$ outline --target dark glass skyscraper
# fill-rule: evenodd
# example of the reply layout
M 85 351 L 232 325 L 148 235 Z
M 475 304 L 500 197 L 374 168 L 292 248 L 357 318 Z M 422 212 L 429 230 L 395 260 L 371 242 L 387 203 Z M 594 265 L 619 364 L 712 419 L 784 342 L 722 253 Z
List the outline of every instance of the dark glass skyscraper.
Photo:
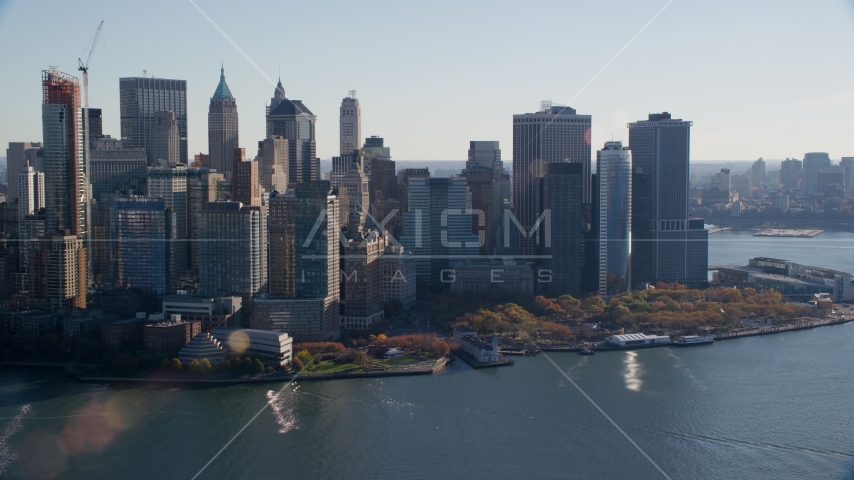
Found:
M 550 228 L 541 225 L 539 231 L 541 238 L 539 244 L 547 259 L 543 262 L 550 271 L 551 282 L 540 284 L 545 292 L 555 297 L 565 294 L 580 298 L 584 292 L 585 234 L 587 227 L 584 215 L 584 196 L 586 180 L 584 165 L 580 163 L 549 163 L 547 173 L 543 181 L 543 202 L 547 206 L 550 217 Z M 538 278 L 544 278 L 542 271 Z
M 650 114 L 648 119 L 629 124 L 629 142 L 634 166 L 650 176 L 652 194 L 647 205 L 635 205 L 642 209 L 649 209 L 651 223 L 652 261 L 650 268 L 652 280 L 692 284 L 706 281 L 705 273 L 699 278 L 694 278 L 700 269 L 690 263 L 703 260 L 690 255 L 687 247 L 689 226 L 688 205 L 690 143 L 690 129 L 692 122 L 672 118 L 668 111 L 657 114 Z
M 178 80 L 143 77 L 120 78 L 121 137 L 125 148 L 145 148 L 149 164 L 154 163 L 155 123 L 155 112 L 170 111 L 174 113 L 178 130 L 179 152 L 179 159 L 183 164 L 188 164 L 187 127 L 187 81 Z
M 582 188 L 582 201 L 588 204 L 590 200 L 589 184 L 590 178 L 591 150 L 590 136 L 591 132 L 591 115 L 577 115 L 573 108 L 562 106 L 551 106 L 539 112 L 513 116 L 513 152 L 512 191 L 515 213 L 522 227 L 529 232 L 545 207 L 538 202 L 544 196 L 539 192 L 540 178 L 546 173 L 548 164 L 559 162 L 577 163 L 581 166 L 583 179 Z M 523 244 L 523 249 L 526 254 L 532 253 L 534 247 L 528 238 Z

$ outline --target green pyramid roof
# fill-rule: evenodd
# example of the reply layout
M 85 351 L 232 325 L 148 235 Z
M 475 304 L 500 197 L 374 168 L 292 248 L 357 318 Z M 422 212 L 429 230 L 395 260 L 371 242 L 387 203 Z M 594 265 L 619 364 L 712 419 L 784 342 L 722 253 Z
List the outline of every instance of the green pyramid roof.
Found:
M 225 80 L 224 73 L 224 68 L 221 68 L 221 75 L 219 84 L 212 98 L 213 99 L 225 99 L 235 101 L 235 99 L 231 93 L 229 88 Z

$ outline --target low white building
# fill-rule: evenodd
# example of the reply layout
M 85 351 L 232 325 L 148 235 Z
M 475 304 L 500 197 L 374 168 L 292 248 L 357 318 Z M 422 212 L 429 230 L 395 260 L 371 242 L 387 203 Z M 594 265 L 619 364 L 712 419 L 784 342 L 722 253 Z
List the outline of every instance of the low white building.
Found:
M 404 357 L 405 353 L 403 350 L 395 348 L 391 348 L 385 353 L 384 358 L 386 359 L 390 359 Z
M 637 333 L 633 334 L 612 335 L 606 338 L 609 344 L 623 347 L 628 346 L 635 346 L 659 344 L 665 344 L 670 343 L 670 336 L 664 336 L 648 335 L 641 333 Z
M 212 337 L 209 333 L 198 333 L 179 351 L 178 356 L 179 360 L 184 364 L 188 364 L 195 360 L 200 362 L 204 359 L 208 359 L 211 364 L 214 365 L 224 362 L 226 358 L 226 350 L 217 339 Z
M 498 341 L 497 335 L 493 334 L 491 344 L 481 340 L 477 336 L 476 331 L 468 327 L 463 326 L 454 329 L 454 337 L 460 349 L 479 363 L 491 363 L 500 361 L 502 357 L 499 352 Z
M 248 329 L 216 328 L 212 333 L 214 338 L 220 341 L 227 348 L 228 352 L 243 356 L 245 355 L 262 357 L 265 364 L 272 364 L 285 365 L 291 362 L 292 354 L 292 346 L 293 340 L 287 333 L 275 331 Z

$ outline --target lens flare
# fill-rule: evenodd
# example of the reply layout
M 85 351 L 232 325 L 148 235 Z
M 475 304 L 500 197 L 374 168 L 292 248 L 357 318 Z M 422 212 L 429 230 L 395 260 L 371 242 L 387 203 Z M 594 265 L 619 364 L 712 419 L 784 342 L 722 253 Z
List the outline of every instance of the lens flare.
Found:
M 250 342 L 248 335 L 244 331 L 237 330 L 230 334 L 229 338 L 228 343 L 229 348 L 238 354 L 242 354 L 248 349 Z

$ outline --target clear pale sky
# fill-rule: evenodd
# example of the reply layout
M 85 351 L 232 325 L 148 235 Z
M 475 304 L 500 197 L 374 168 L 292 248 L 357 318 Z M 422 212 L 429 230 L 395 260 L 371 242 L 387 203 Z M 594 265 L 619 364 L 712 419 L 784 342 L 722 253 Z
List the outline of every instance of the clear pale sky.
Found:
M 512 114 L 536 111 L 542 99 L 566 104 L 667 4 L 667 0 L 527 1 L 261 1 L 195 0 L 198 4 L 273 81 L 280 72 L 288 98 L 301 99 L 318 117 L 318 155 L 325 159 L 338 153 L 338 106 L 349 89 L 356 89 L 362 106 L 362 134 L 384 136 L 394 159 L 465 159 L 469 140 L 500 140 L 505 161 L 512 158 Z M 701 2 L 694 0 L 676 0 L 572 103 L 579 113 L 593 115 L 593 148 L 612 138 L 628 140 L 625 123 L 664 109 L 692 122 L 692 160 L 710 160 L 801 157 L 807 151 L 828 151 L 832 158 L 854 155 L 854 61 L 854 3 L 840 0 L 796 1 L 767 0 Z M 0 0 L 0 56 L 4 70 L 0 100 L 0 155 L 9 141 L 41 141 L 40 71 L 51 64 L 77 76 L 77 63 L 101 20 L 106 21 L 90 69 L 90 106 L 104 108 L 104 132 L 120 137 L 118 79 L 123 76 L 149 75 L 188 80 L 190 152 L 207 152 L 207 107 L 218 81 L 220 62 L 225 64 L 227 81 L 239 104 L 241 145 L 252 156 L 265 133 L 264 108 L 274 90 L 266 78 L 187 0 L 115 1 Z

